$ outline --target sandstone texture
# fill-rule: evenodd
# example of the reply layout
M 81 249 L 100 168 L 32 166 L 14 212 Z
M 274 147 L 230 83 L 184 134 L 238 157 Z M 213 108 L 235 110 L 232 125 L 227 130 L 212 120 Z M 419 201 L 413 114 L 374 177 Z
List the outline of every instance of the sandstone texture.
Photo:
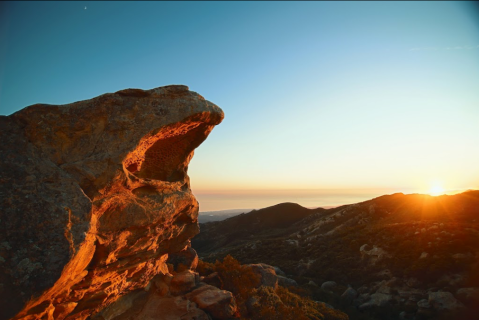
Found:
M 154 277 L 169 275 L 166 263 L 168 255 L 187 249 L 190 239 L 199 232 L 197 220 L 198 203 L 191 192 L 187 169 L 195 148 L 203 142 L 211 131 L 223 118 L 222 110 L 185 86 L 167 86 L 149 90 L 129 89 L 62 106 L 39 104 L 30 106 L 9 116 L 0 116 L 0 161 L 2 169 L 0 175 L 0 319 L 86 319 L 129 293 L 141 296 Z M 188 254 L 179 255 L 176 262 L 186 269 L 195 265 L 195 258 Z M 188 302 L 180 297 L 168 297 L 171 301 L 161 300 L 161 305 L 187 307 Z M 149 294 L 147 314 L 159 311 L 158 296 Z M 203 311 L 192 310 L 198 319 L 207 318 Z M 126 309 L 134 299 L 130 296 L 121 306 Z M 116 309 L 105 318 L 111 319 L 115 313 L 122 313 Z M 183 275 L 191 281 L 191 275 Z
M 199 281 L 199 277 L 197 273 L 190 271 L 177 272 L 173 271 L 174 275 L 164 275 L 160 274 L 154 277 L 154 279 L 147 287 L 129 293 L 123 296 L 98 313 L 91 317 L 92 320 L 143 320 L 147 319 L 156 320 L 219 320 L 232 319 L 236 318 L 237 308 L 235 299 L 231 292 L 226 291 Z M 179 287 L 186 290 L 178 290 Z M 186 283 L 188 288 L 185 288 Z
M 190 300 L 196 303 L 198 307 L 209 312 L 214 319 L 227 319 L 234 318 L 237 308 L 235 300 L 231 292 L 219 289 L 211 285 L 203 284 L 198 288 L 188 294 L 187 297 Z

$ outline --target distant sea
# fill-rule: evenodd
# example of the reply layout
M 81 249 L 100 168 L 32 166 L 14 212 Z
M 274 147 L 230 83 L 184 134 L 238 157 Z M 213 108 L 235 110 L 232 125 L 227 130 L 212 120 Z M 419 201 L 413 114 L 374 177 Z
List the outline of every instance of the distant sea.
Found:
M 259 209 L 286 202 L 290 202 L 297 203 L 308 208 L 325 207 L 325 208 L 361 202 L 386 194 L 397 193 L 393 191 L 377 190 L 240 190 L 210 191 L 198 191 L 192 190 L 200 204 L 200 212 L 225 210 L 245 208 Z M 396 191 L 399 192 L 407 193 L 403 191 Z

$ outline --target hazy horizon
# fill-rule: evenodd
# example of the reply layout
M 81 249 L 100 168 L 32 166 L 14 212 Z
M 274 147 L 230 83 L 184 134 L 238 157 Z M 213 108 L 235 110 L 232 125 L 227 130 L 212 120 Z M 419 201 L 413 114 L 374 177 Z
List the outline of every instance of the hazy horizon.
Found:
M 299 189 L 244 190 L 218 190 L 196 191 L 193 188 L 193 193 L 200 204 L 200 212 L 235 210 L 242 209 L 259 209 L 275 205 L 280 203 L 289 202 L 297 203 L 304 207 L 310 208 L 323 207 L 333 207 L 366 201 L 377 197 L 396 193 L 413 194 L 417 193 L 424 194 L 429 194 L 421 190 L 407 189 L 398 190 L 385 188 L 381 189 Z M 461 190 L 447 190 L 443 193 L 451 195 L 466 191 L 472 188 Z
M 346 193 L 328 193 L 314 192 L 314 190 L 306 190 L 302 191 L 294 190 L 262 190 L 259 192 L 252 190 L 245 191 L 231 190 L 224 192 L 198 192 L 192 191 L 199 202 L 200 206 L 200 212 L 217 211 L 240 209 L 259 209 L 269 207 L 280 203 L 289 202 L 297 203 L 304 207 L 311 208 L 336 206 L 355 203 L 371 199 L 380 195 L 376 193 L 360 193 L 356 194 Z

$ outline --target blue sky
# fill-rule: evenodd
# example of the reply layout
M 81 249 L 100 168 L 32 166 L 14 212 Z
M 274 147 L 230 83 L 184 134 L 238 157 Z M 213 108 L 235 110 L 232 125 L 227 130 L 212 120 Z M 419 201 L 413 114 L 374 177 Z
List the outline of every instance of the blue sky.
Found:
M 397 191 L 427 192 L 435 183 L 450 191 L 479 187 L 479 12 L 475 3 L 457 2 L 280 2 L 5 2 L 0 5 L 0 114 L 7 115 L 34 103 L 64 104 L 127 88 L 151 88 L 171 84 L 185 84 L 225 110 L 226 118 L 196 152 L 189 171 L 193 190 L 200 198 L 218 191 L 234 193 L 239 189 L 258 194 L 259 190 L 316 190 L 375 189 L 378 194 Z M 248 208 L 247 203 L 232 203 L 228 208 Z

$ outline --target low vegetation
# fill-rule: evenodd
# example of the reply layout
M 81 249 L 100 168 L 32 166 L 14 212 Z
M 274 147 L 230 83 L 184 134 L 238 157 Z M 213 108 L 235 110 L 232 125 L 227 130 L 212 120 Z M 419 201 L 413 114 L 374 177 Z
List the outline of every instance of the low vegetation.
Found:
M 265 320 L 289 320 L 293 319 L 302 320 L 344 320 L 348 319 L 347 315 L 339 311 L 328 308 L 323 304 L 314 301 L 307 297 L 301 296 L 290 291 L 286 288 L 279 286 L 275 289 L 271 287 L 264 286 L 260 286 L 260 277 L 247 265 L 243 265 L 231 256 L 227 255 L 222 261 L 217 260 L 214 264 L 206 262 L 200 260 L 196 271 L 202 276 L 208 276 L 216 272 L 221 280 L 222 285 L 222 289 L 230 291 L 234 294 L 238 305 L 239 312 L 238 316 L 242 319 Z

